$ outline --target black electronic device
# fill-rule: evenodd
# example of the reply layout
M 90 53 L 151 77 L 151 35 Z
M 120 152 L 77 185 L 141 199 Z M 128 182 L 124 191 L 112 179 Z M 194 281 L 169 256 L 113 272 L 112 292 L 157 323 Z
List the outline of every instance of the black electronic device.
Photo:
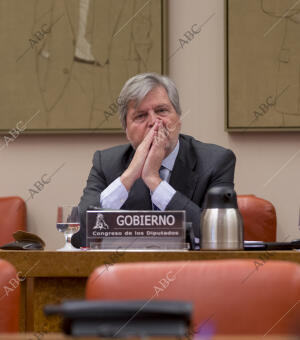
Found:
M 168 300 L 170 301 L 147 300 L 145 301 L 132 301 L 68 301 L 64 302 L 60 305 L 49 305 L 44 308 L 45 315 L 54 315 L 59 314 L 63 316 L 63 329 L 65 333 L 74 336 L 90 336 L 113 337 L 146 336 L 161 336 L 184 337 L 188 332 L 190 326 L 192 313 L 192 303 L 188 302 Z
M 273 242 L 253 241 L 244 241 L 244 250 L 287 250 L 300 249 L 300 239 L 299 239 L 288 242 Z

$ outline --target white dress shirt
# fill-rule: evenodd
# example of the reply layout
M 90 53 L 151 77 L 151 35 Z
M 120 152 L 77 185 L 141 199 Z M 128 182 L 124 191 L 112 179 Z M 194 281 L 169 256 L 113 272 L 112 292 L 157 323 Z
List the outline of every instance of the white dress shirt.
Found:
M 168 183 L 170 178 L 179 149 L 179 139 L 173 151 L 162 161 L 162 166 L 166 169 L 163 169 L 160 173 L 161 178 L 165 178 L 157 187 L 151 195 L 152 203 L 156 205 L 160 210 L 164 210 L 169 203 L 176 192 L 176 190 Z M 124 204 L 128 197 L 128 191 L 122 183 L 119 177 L 111 183 L 100 195 L 100 206 L 105 209 L 114 209 L 118 210 Z

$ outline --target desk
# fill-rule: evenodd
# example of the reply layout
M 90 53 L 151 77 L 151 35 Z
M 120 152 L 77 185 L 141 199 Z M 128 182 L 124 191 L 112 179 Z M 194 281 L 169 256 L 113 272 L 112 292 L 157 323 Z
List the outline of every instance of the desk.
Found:
M 97 267 L 107 263 L 107 271 L 115 263 L 129 262 L 170 261 L 185 261 L 227 259 L 258 259 L 262 256 L 270 260 L 282 260 L 300 263 L 300 252 L 296 251 L 202 251 L 181 252 L 179 251 L 169 252 L 90 252 L 86 251 L 70 252 L 42 251 L 6 251 L 0 250 L 0 258 L 7 260 L 15 266 L 18 272 L 20 272 L 19 276 L 24 277 L 21 282 L 21 299 L 20 322 L 20 331 L 51 332 L 61 331 L 59 324 L 60 320 L 58 316 L 45 317 L 43 311 L 44 304 L 54 304 L 59 303 L 64 299 L 83 299 L 87 277 Z
M 39 339 L 38 336 L 33 333 L 21 334 L 0 334 L 0 340 L 73 340 L 71 339 L 78 340 L 98 340 L 102 338 L 81 337 L 72 337 L 66 336 L 60 333 L 40 335 Z M 211 340 L 256 340 L 263 337 L 259 335 L 221 335 L 219 336 L 215 336 L 208 338 Z M 265 336 L 264 339 L 269 340 L 299 340 L 299 337 L 294 336 L 280 335 L 276 336 Z M 156 337 L 151 340 L 178 340 L 178 338 L 165 338 L 167 337 L 162 338 Z M 139 340 L 142 338 L 131 338 L 133 337 L 124 339 L 125 340 Z M 197 340 L 207 340 L 207 337 L 197 337 Z M 101 340 L 108 340 L 103 338 Z M 150 340 L 152 338 L 146 338 Z

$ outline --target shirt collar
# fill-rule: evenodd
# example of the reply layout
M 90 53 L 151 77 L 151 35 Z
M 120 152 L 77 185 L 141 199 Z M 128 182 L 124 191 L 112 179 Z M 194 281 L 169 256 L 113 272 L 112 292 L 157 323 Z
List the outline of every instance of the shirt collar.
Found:
M 162 161 L 162 165 L 170 171 L 172 171 L 174 166 L 175 161 L 178 154 L 179 148 L 179 139 L 173 151 Z

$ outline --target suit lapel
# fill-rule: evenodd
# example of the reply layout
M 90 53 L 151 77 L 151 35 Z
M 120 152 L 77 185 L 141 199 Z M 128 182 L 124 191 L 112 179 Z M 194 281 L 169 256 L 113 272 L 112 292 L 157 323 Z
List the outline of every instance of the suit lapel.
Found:
M 193 149 L 188 144 L 188 142 L 179 136 L 179 141 L 180 143 L 179 150 L 173 169 L 170 179 L 170 184 L 175 190 L 180 192 L 186 196 L 191 199 L 193 195 L 199 176 L 195 171 L 196 165 L 196 156 Z
M 115 178 L 120 177 L 123 173 L 128 167 L 130 163 L 131 162 L 135 152 L 135 151 L 130 145 L 130 149 L 128 150 L 128 154 L 125 158 L 124 156 L 124 162 L 123 160 L 121 168 L 116 172 Z

